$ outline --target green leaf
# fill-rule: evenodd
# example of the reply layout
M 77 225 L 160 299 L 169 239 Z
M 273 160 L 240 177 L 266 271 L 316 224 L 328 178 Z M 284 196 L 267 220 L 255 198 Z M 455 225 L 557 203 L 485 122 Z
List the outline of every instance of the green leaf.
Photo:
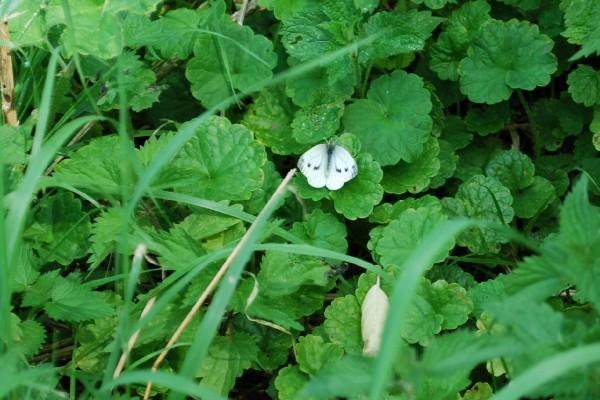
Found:
M 296 349 L 296 356 L 299 364 L 300 370 L 310 375 L 314 375 L 326 364 L 341 358 L 343 354 L 343 349 L 338 345 L 331 343 L 326 343 L 322 337 L 314 335 L 307 335 L 299 339 Z
M 437 313 L 430 299 L 432 289 L 431 284 L 428 280 L 422 279 L 421 283 L 418 287 L 416 295 L 411 304 L 407 312 L 407 316 L 404 324 L 403 324 L 399 333 L 408 343 L 417 343 L 426 346 L 434 336 L 441 331 L 441 325 L 444 319 L 442 315 Z
M 214 338 L 209 349 L 208 354 L 196 375 L 201 378 L 201 384 L 222 394 L 227 395 L 235 385 L 235 380 L 247 369 L 255 362 L 259 349 L 254 336 L 243 332 L 237 332 L 228 336 L 218 336 Z
M 297 365 L 290 365 L 280 370 L 274 382 L 274 385 L 277 390 L 278 398 L 281 400 L 293 400 L 298 399 L 297 395 L 309 381 L 308 375 L 304 374 Z M 302 397 L 308 400 L 313 400 L 315 397 Z
M 340 126 L 340 120 L 343 114 L 344 104 L 333 103 L 331 104 L 322 104 L 310 107 L 303 108 L 296 112 L 294 119 L 291 125 L 292 129 L 292 135 L 297 142 L 304 144 L 312 144 L 323 141 L 334 135 Z
M 441 207 L 441 203 L 438 198 L 430 195 L 425 195 L 425 196 L 418 198 L 407 197 L 406 199 L 400 200 L 393 204 L 388 203 L 384 203 L 376 207 L 370 216 L 368 221 L 375 223 L 386 224 L 398 218 L 406 210 L 410 208 L 414 209 L 430 207 Z
M 494 104 L 508 99 L 514 89 L 532 90 L 537 87 L 547 85 L 550 81 L 551 74 L 557 70 L 557 61 L 551 50 L 553 46 L 552 40 L 544 34 L 540 34 L 537 26 L 523 21 L 511 20 L 507 22 L 491 20 L 482 26 L 481 30 L 467 51 L 467 57 L 462 60 L 459 67 L 460 79 L 460 89 L 472 102 Z
M 124 52 L 116 59 L 106 61 L 87 56 L 82 63 L 82 67 L 86 76 L 93 82 L 99 81 L 97 106 L 102 110 L 112 110 L 120 107 L 119 92 L 119 84 L 124 91 L 128 104 L 132 110 L 137 112 L 149 108 L 157 101 L 162 89 L 156 83 L 156 77 L 150 66 L 140 60 L 136 54 L 129 52 Z M 114 63 L 120 63 L 121 73 L 121 80 L 119 80 L 119 68 L 115 67 Z
M 28 288 L 35 282 L 39 275 L 38 271 L 41 265 L 39 258 L 34 253 L 31 247 L 23 243 L 18 249 L 18 254 L 14 255 L 13 264 L 14 265 L 9 274 L 10 287 L 13 293 L 20 292 Z
M 493 395 L 493 389 L 488 383 L 484 382 L 477 382 L 468 390 L 462 395 L 461 400 L 491 400 Z
M 5 165 L 20 164 L 25 164 L 27 161 L 27 154 L 31 147 L 31 128 L 26 126 L 15 127 L 8 125 L 0 125 L 0 163 Z
M 245 211 L 255 215 L 259 213 L 261 209 L 265 206 L 268 200 L 282 181 L 282 179 L 273 162 L 267 160 L 263 167 L 263 173 L 264 177 L 263 182 L 263 186 L 259 189 L 253 192 L 250 199 L 242 203 Z
M 299 290 L 300 286 L 307 285 L 325 286 L 328 283 L 327 274 L 329 267 L 317 258 L 281 252 L 269 251 L 262 257 L 260 271 L 257 276 L 261 290 L 271 297 L 276 297 L 289 295 Z
M 384 189 L 387 193 L 401 194 L 408 192 L 415 194 L 426 190 L 430 183 L 432 178 L 436 176 L 440 170 L 440 159 L 438 158 L 440 151 L 440 146 L 437 138 L 431 137 L 428 142 L 424 145 L 422 153 L 415 159 L 409 163 L 402 161 L 393 166 L 384 168 L 384 176 L 382 182 Z
M 357 136 L 362 144 L 363 151 L 372 154 L 375 160 L 382 166 L 393 165 L 402 160 L 412 163 L 421 154 L 432 130 L 432 120 L 429 114 L 432 108 L 430 93 L 423 85 L 423 80 L 417 75 L 398 70 L 390 75 L 384 75 L 373 81 L 367 95 L 367 99 L 360 99 L 347 106 L 343 121 L 346 130 Z
M 33 216 L 33 221 L 24 233 L 25 238 L 30 242 L 32 246 L 46 262 L 55 261 L 63 265 L 69 265 L 73 260 L 84 256 L 87 252 L 89 244 L 88 239 L 90 232 L 90 216 L 82 211 L 82 202 L 69 192 L 60 192 L 56 195 L 43 197 L 39 204 Z
M 443 8 L 446 4 L 452 4 L 456 3 L 456 0 L 411 0 L 413 3 L 418 4 L 422 4 L 424 3 L 428 8 L 435 9 L 439 9 Z
M 516 7 L 524 11 L 528 11 L 537 9 L 539 8 L 541 4 L 541 0 L 500 0 L 502 3 Z
M 248 109 L 244 116 L 242 123 L 256 135 L 257 140 L 277 154 L 300 154 L 305 147 L 300 144 L 294 139 L 290 125 L 292 121 L 293 115 L 292 111 L 294 108 L 290 101 L 279 87 L 262 90 Z
M 177 183 L 177 187 L 181 192 L 211 200 L 246 200 L 250 198 L 253 191 L 261 188 L 263 178 L 262 167 L 266 161 L 266 155 L 263 147 L 254 141 L 251 133 L 245 126 L 233 124 L 226 118 L 213 116 L 198 128 L 195 135 L 181 150 L 174 161 L 173 167 L 180 171 L 182 176 Z
M 314 106 L 322 104 L 326 104 L 339 103 L 349 99 L 354 91 L 354 87 L 356 83 L 354 79 L 344 79 L 330 82 L 326 68 L 320 67 L 306 72 L 296 78 L 287 80 L 285 92 L 292 100 L 297 105 L 303 107 Z M 296 65 L 298 61 L 290 60 L 290 66 Z
M 569 86 L 568 90 L 575 102 L 584 105 L 588 107 L 596 105 L 600 105 L 600 72 L 587 65 L 580 64 L 577 68 L 570 73 L 567 80 Z
M 294 223 L 290 231 L 293 234 L 304 242 L 318 247 L 340 252 L 346 253 L 348 246 L 346 238 L 347 233 L 345 225 L 338 220 L 334 215 L 325 213 L 319 209 L 315 209 L 311 213 L 306 215 L 304 221 Z
M 121 146 L 120 140 L 117 136 L 111 135 L 93 139 L 87 144 L 79 148 L 69 159 L 65 159 L 56 166 L 52 179 L 75 187 L 84 189 L 89 192 L 102 194 L 108 197 L 114 196 L 120 194 L 120 186 L 122 178 L 122 154 L 119 150 Z
M 131 229 L 124 230 L 129 222 L 123 208 L 109 208 L 100 214 L 94 221 L 91 228 L 90 243 L 91 241 L 90 252 L 91 254 L 88 260 L 92 269 L 98 267 L 103 260 L 107 257 L 115 250 L 117 243 L 121 245 L 120 250 L 125 254 L 131 254 L 136 244 L 131 235 Z M 122 233 L 125 233 L 126 244 L 122 242 Z
M 209 9 L 205 8 L 194 9 L 180 8 L 169 11 L 160 18 L 152 22 L 153 35 L 161 40 L 155 40 L 154 44 L 165 58 L 175 58 L 183 60 L 187 59 L 192 53 L 195 43 L 202 34 L 207 35 L 202 27 L 206 26 L 209 15 Z
M 70 21 L 64 20 L 66 27 L 63 33 L 62 38 L 65 50 L 67 55 L 71 56 L 75 53 L 87 55 L 92 55 L 99 58 L 108 59 L 118 56 L 121 52 L 124 46 L 121 30 L 122 28 L 117 14 L 113 11 L 105 10 L 104 5 L 92 0 L 82 0 L 69 7 L 71 16 Z
M 486 136 L 497 132 L 504 128 L 509 121 L 511 116 L 511 111 L 507 102 L 503 102 L 498 104 L 482 108 L 471 108 L 468 112 L 465 121 L 469 130 L 477 132 L 480 136 Z
M 16 315 L 11 313 L 12 320 L 11 321 L 13 326 L 11 328 L 13 346 L 15 346 L 21 354 L 28 357 L 37 354 L 41 348 L 46 338 L 46 332 L 43 326 L 38 322 L 32 319 L 28 319 L 21 321 Z
M 600 17 L 600 4 L 592 0 L 561 0 L 561 9 L 564 13 L 564 24 L 566 29 L 560 34 L 565 37 L 569 43 L 579 44 L 583 47 L 571 58 L 574 59 L 587 56 L 593 53 L 600 54 L 600 30 L 597 23 Z
M 450 143 L 440 138 L 438 141 L 440 149 L 439 157 L 440 169 L 438 173 L 431 180 L 429 186 L 432 188 L 438 188 L 443 186 L 449 178 L 453 176 L 456 170 L 459 157 L 455 152 Z
M 443 316 L 443 320 L 441 325 L 442 329 L 455 329 L 466 322 L 470 313 L 473 309 L 473 302 L 469 297 L 465 289 L 456 283 L 449 283 L 443 280 L 438 280 L 432 284 L 431 300 L 434 307 L 439 314 Z
M 461 184 L 454 198 L 445 197 L 442 201 L 444 206 L 449 215 L 474 218 L 479 220 L 507 224 L 513 220 L 514 212 L 512 207 L 513 199 L 509 189 L 503 186 L 497 179 L 476 175 L 467 181 Z M 505 236 L 490 228 L 472 228 L 458 235 L 457 243 L 462 246 L 467 246 L 472 252 L 480 254 L 489 252 L 494 253 L 499 251 L 499 245 L 508 241 Z
M 511 149 L 496 153 L 490 160 L 486 167 L 486 175 L 495 178 L 508 188 L 513 192 L 523 189 L 533 184 L 534 180 L 535 170 L 534 164 L 528 156 L 518 150 Z
M 437 40 L 430 49 L 430 68 L 442 79 L 456 81 L 459 77 L 459 65 L 462 59 L 466 57 L 468 48 L 471 43 L 478 35 L 481 26 L 490 19 L 489 15 L 491 8 L 485 0 L 477 0 L 475 1 L 465 2 L 461 7 L 453 11 L 446 23 L 444 31 L 440 34 Z
M 324 329 L 332 343 L 339 345 L 349 354 L 361 354 L 363 345 L 361 337 L 361 330 L 360 323 L 361 317 L 359 304 L 355 296 L 351 295 L 337 298 L 325 309 L 324 316 L 325 314 Z
M 194 44 L 194 56 L 186 65 L 186 77 L 191 83 L 192 94 L 207 108 L 213 107 L 232 95 L 249 90 L 259 82 L 265 81 L 272 77 L 272 70 L 278 61 L 272 47 L 272 42 L 262 35 L 256 34 L 247 26 L 242 26 L 226 18 L 218 18 L 211 28 L 214 33 L 199 35 Z
M 371 35 L 376 38 L 373 43 L 365 47 L 360 53 L 359 58 L 362 63 L 375 59 L 379 59 L 402 53 L 408 53 L 422 50 L 427 40 L 431 35 L 433 31 L 442 20 L 441 18 L 432 16 L 429 11 L 420 11 L 414 10 L 402 11 L 398 8 L 395 12 L 379 12 L 371 16 L 366 24 L 365 28 L 367 35 Z
M 383 196 L 383 189 L 380 183 L 383 175 L 380 165 L 368 154 L 359 154 L 356 158 L 359 172 L 357 176 L 349 182 L 345 183 L 343 188 L 337 191 L 330 192 L 330 196 L 334 203 L 335 210 L 344 215 L 344 217 L 350 220 L 354 220 L 358 218 L 364 218 L 371 214 L 373 207 L 379 203 Z
M 506 275 L 500 274 L 496 278 L 477 283 L 475 286 L 470 289 L 468 293 L 474 304 L 473 313 L 479 317 L 482 312 L 487 309 L 489 304 L 501 301 L 507 296 L 505 285 Z
M 432 230 L 438 226 L 446 222 L 447 218 L 439 206 L 427 206 L 415 209 L 411 208 L 405 210 L 393 221 L 389 225 L 385 227 L 380 238 L 377 242 L 375 250 L 380 257 L 380 261 L 383 266 L 396 265 L 402 265 L 412 253 L 417 243 L 421 242 L 424 237 Z M 447 246 L 436 255 L 434 263 L 442 262 L 448 255 L 450 251 L 454 246 L 454 242 L 449 242 Z
M 514 196 L 514 205 L 515 215 L 520 218 L 532 218 L 537 215 L 553 202 L 556 198 L 555 189 L 551 182 L 543 177 L 535 176 L 532 184 Z
M 79 282 L 77 278 L 72 275 L 66 278 L 59 275 L 57 269 L 40 276 L 34 285 L 26 291 L 23 301 L 23 306 L 41 307 L 41 305 L 50 317 L 57 320 L 74 321 L 81 321 L 99 318 L 111 315 L 113 311 L 111 306 L 105 301 L 103 296 L 98 292 L 93 291 Z
M 468 146 L 473 139 L 473 134 L 468 131 L 466 124 L 459 116 L 449 115 L 444 119 L 444 128 L 442 132 L 441 139 L 448 141 L 454 150 L 459 150 Z

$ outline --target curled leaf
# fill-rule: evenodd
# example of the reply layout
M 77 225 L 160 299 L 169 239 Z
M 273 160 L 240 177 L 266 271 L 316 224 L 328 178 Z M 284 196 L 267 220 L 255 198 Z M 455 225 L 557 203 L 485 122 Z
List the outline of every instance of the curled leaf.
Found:
M 369 356 L 373 356 L 377 354 L 379 350 L 389 303 L 387 296 L 380 286 L 379 277 L 376 282 L 369 290 L 364 299 L 361 310 L 361 329 L 364 346 L 363 349 L 363 354 Z

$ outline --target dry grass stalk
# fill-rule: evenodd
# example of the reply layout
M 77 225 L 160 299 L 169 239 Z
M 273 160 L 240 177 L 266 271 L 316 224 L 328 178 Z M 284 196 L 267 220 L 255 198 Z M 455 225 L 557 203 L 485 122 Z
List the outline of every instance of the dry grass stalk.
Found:
M 0 46 L 0 77 L 2 96 L 2 110 L 4 115 L 5 123 L 15 127 L 19 125 L 16 111 L 13 99 L 14 91 L 14 79 L 12 63 L 11 50 L 9 44 L 10 42 L 8 20 L 6 16 L 0 24 L 0 41 L 2 41 L 4 45 Z

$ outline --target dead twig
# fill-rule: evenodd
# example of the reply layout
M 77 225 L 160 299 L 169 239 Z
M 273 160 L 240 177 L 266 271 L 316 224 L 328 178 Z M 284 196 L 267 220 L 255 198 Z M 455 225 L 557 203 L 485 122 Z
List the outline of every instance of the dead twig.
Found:
M 15 127 L 19 125 L 17 114 L 13 100 L 14 92 L 14 77 L 13 72 L 11 51 L 9 43 L 10 43 L 8 20 L 5 16 L 0 26 L 0 40 L 5 44 L 0 47 L 0 76 L 2 96 L 2 109 L 4 116 L 5 122 L 10 125 Z

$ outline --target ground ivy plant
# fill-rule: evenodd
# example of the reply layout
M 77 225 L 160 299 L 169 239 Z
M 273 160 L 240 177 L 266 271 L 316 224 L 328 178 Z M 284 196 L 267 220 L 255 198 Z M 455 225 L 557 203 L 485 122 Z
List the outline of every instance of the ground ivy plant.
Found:
M 600 3 L 596 0 L 294 0 L 76 0 L 0 1 L 4 30 L 0 32 L 3 123 L 0 127 L 0 258 L 0 398 L 169 398 L 439 400 L 537 399 L 580 400 L 600 398 L 600 95 Z M 357 161 L 358 175 L 336 191 L 310 187 L 300 173 L 269 201 L 302 152 L 326 140 L 346 148 Z M 381 350 L 364 356 L 360 309 L 370 288 L 377 283 L 390 300 Z M 191 309 L 195 310 L 172 342 L 168 342 Z

